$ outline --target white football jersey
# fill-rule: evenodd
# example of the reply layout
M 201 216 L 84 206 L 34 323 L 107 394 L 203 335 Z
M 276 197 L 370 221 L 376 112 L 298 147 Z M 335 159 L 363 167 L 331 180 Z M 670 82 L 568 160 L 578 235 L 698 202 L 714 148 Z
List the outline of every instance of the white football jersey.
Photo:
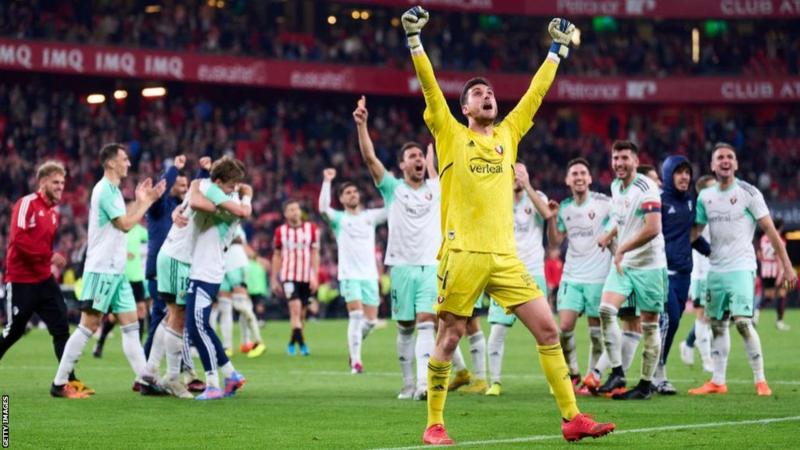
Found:
M 127 244 L 126 233 L 113 226 L 113 220 L 126 214 L 126 206 L 120 189 L 104 177 L 94 186 L 91 194 L 88 233 L 88 243 L 84 272 L 120 274 L 125 272 L 127 260 Z
M 621 180 L 615 179 L 611 186 L 612 198 L 612 216 L 617 228 L 617 240 L 618 246 L 635 237 L 645 225 L 645 215 L 651 210 L 659 207 L 661 202 L 659 188 L 653 180 L 638 173 L 629 186 L 623 188 Z M 638 269 L 649 269 L 666 268 L 667 264 L 663 234 L 659 231 L 659 234 L 648 242 L 640 247 L 625 253 L 622 262 L 622 266 Z
M 544 228 L 545 224 L 543 217 L 539 214 L 527 193 L 523 193 L 522 199 L 514 204 L 514 232 L 517 254 L 531 275 L 544 277 L 544 265 L 545 253 L 543 243 Z M 539 191 L 535 191 L 544 201 L 548 201 L 547 195 Z
M 757 188 L 736 178 L 733 185 L 724 191 L 720 190 L 719 184 L 700 191 L 697 204 L 696 223 L 707 225 L 710 231 L 710 241 L 711 247 L 710 272 L 755 271 L 757 267 L 753 238 L 758 220 L 769 215 L 769 211 L 762 194 Z
M 570 282 L 592 284 L 598 284 L 603 283 L 609 273 L 612 256 L 610 250 L 599 248 L 598 239 L 605 234 L 604 228 L 610 219 L 611 199 L 602 193 L 589 192 L 587 197 L 583 204 L 578 204 L 572 196 L 561 202 L 557 219 L 557 227 L 560 232 L 565 233 L 568 240 L 568 245 L 563 274 L 563 279 Z
M 695 250 L 692 250 L 693 268 L 691 274 L 691 280 L 703 280 L 707 278 L 708 273 L 710 266 L 709 258 Z M 710 242 L 710 234 L 709 227 L 705 227 L 702 233 L 702 237 L 706 239 L 706 241 Z
M 403 180 L 395 177 L 387 170 L 377 187 L 383 197 L 388 213 L 388 240 L 385 259 L 385 265 L 438 265 L 437 256 L 441 241 L 441 210 L 440 206 L 441 190 L 438 178 L 427 179 L 419 189 L 414 189 Z
M 240 222 L 238 218 L 224 210 L 219 209 L 211 214 L 197 210 L 194 217 L 198 231 L 194 247 L 190 272 L 190 279 L 209 283 L 218 284 L 223 281 L 225 272 L 225 252 L 233 240 Z M 227 201 L 239 201 L 238 193 L 226 194 L 214 183 L 205 178 L 201 183 L 200 190 L 214 205 L 218 206 Z
M 239 238 L 241 242 L 231 243 L 225 255 L 225 271 L 240 269 L 249 265 L 249 260 L 246 253 L 244 245 L 247 243 L 247 238 L 244 230 L 240 224 L 236 229 L 234 239 Z

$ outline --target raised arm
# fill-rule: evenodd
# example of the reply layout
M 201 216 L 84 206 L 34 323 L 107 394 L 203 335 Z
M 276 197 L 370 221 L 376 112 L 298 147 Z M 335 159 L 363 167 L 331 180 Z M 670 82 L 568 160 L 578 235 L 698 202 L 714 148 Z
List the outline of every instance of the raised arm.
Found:
M 376 185 L 382 181 L 385 171 L 385 167 L 376 155 L 372 141 L 369 132 L 367 124 L 368 116 L 368 111 L 366 107 L 366 98 L 362 95 L 358 101 L 357 106 L 353 113 L 354 120 L 356 124 L 358 137 L 359 147 L 361 154 Z
M 509 123 L 515 130 L 519 140 L 532 126 L 534 116 L 538 110 L 555 77 L 560 60 L 567 57 L 575 26 L 565 19 L 556 18 L 550 22 L 548 29 L 553 41 L 547 56 L 545 60 L 535 74 L 526 92 L 515 107 L 506 117 L 504 121 Z
M 443 94 L 435 78 L 433 67 L 422 46 L 420 36 L 421 30 L 429 19 L 429 13 L 421 7 L 417 6 L 410 9 L 403 14 L 401 21 L 406 33 L 408 45 L 419 83 L 426 103 L 426 107 L 423 117 L 428 126 L 435 135 L 456 121 L 452 116 Z M 437 148 L 440 152 L 443 148 Z
M 127 232 L 131 230 L 137 223 L 139 223 L 150 206 L 162 196 L 165 191 L 166 183 L 163 179 L 154 186 L 150 178 L 147 178 L 138 184 L 135 190 L 135 195 L 136 199 L 128 208 L 123 215 L 119 215 L 111 221 L 113 226 L 122 231 Z M 107 204 L 100 207 L 106 208 Z M 108 215 L 113 218 L 113 213 Z M 100 203 L 105 203 L 103 199 Z
M 546 221 L 552 217 L 552 213 L 547 203 L 547 200 L 543 199 L 539 193 L 533 188 L 530 182 L 530 178 L 526 168 L 523 164 L 519 163 L 515 165 L 515 177 L 522 185 L 528 197 L 529 197 L 540 216 Z
M 548 220 L 547 228 L 548 240 L 554 246 L 560 246 L 566 236 L 566 230 L 560 216 L 559 217 L 560 204 L 554 200 L 550 200 L 548 204 L 551 214 L 550 220 Z
M 332 168 L 326 168 L 323 172 L 323 181 L 320 192 L 318 203 L 319 212 L 328 220 L 332 219 L 331 197 L 332 181 L 336 175 L 336 169 Z
M 435 151 L 433 143 L 428 143 L 427 149 L 425 157 L 426 161 L 426 170 L 430 179 L 435 179 L 439 177 L 439 175 L 436 167 L 435 156 Z

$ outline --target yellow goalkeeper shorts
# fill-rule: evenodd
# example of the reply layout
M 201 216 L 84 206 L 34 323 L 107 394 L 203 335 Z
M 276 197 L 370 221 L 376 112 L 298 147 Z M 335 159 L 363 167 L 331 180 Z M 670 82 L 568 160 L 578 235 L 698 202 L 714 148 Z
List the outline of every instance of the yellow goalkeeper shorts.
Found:
M 523 264 L 516 255 L 472 252 L 448 249 L 444 251 L 437 270 L 438 284 L 438 296 L 435 308 L 437 312 L 449 312 L 457 316 L 471 317 L 476 300 L 485 291 L 508 313 L 512 313 L 515 307 L 528 301 L 544 297 L 543 293 Z

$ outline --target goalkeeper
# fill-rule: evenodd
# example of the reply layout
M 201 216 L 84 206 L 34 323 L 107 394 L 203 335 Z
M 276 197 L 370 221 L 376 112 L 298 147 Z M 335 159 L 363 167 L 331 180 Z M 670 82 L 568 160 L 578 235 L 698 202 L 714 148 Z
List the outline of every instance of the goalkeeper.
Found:
M 553 42 L 547 58 L 535 75 L 528 89 L 516 107 L 497 125 L 497 105 L 491 84 L 483 78 L 473 78 L 466 83 L 460 97 L 461 113 L 467 118 L 468 126 L 464 126 L 454 118 L 436 81 L 431 64 L 421 44 L 420 33 L 430 16 L 422 7 L 415 7 L 403 14 L 402 20 L 413 62 L 426 102 L 424 118 L 436 141 L 442 193 L 441 203 L 443 240 L 438 257 L 439 296 L 436 305 L 439 323 L 436 345 L 428 366 L 428 424 L 422 442 L 439 446 L 453 444 L 444 427 L 443 413 L 454 350 L 465 333 L 466 320 L 471 315 L 475 299 L 485 290 L 508 313 L 514 313 L 536 338 L 539 359 L 562 416 L 562 434 L 569 441 L 602 436 L 614 430 L 615 424 L 595 422 L 578 410 L 559 339 L 559 333 L 544 295 L 517 256 L 513 231 L 513 199 L 514 167 L 519 142 L 532 125 L 532 120 L 554 78 L 560 60 L 567 57 L 574 25 L 563 19 L 553 19 L 548 26 Z

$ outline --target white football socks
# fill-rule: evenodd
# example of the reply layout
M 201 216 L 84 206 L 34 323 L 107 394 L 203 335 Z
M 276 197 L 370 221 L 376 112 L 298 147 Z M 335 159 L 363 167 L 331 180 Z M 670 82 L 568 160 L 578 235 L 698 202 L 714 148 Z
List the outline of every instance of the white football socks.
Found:
M 223 346 L 226 349 L 233 349 L 233 312 L 232 299 L 229 297 L 218 297 L 217 308 L 219 317 L 220 335 Z
M 139 326 L 138 322 L 134 322 L 127 325 L 121 326 L 122 336 L 122 343 L 123 351 L 137 377 L 142 377 L 146 375 L 156 376 L 157 374 L 147 372 L 143 348 L 139 336 Z
M 575 336 L 574 331 L 561 331 L 559 335 L 562 349 L 569 371 L 570 375 L 580 374 L 578 359 L 575 342 Z
M 427 378 L 428 364 L 430 356 L 433 352 L 435 344 L 435 331 L 433 322 L 424 322 L 417 324 L 417 336 L 415 350 L 417 377 L 417 391 L 427 389 Z
M 622 365 L 621 345 L 622 337 L 622 333 L 617 319 L 618 311 L 613 305 L 601 304 L 599 308 L 601 323 L 601 331 L 604 344 L 604 348 L 608 356 L 611 367 L 617 367 Z
M 753 372 L 755 382 L 765 381 L 763 353 L 759 334 L 754 327 L 751 319 L 742 317 L 734 319 L 736 327 L 744 341 L 744 346 L 748 356 L 748 360 Z
M 504 351 L 504 343 L 509 327 L 501 324 L 492 324 L 488 341 L 488 357 L 490 380 L 491 383 L 501 383 L 502 362 Z
M 398 323 L 398 331 L 396 343 L 398 357 L 404 382 L 404 386 L 414 386 L 414 369 L 413 365 L 414 359 L 414 327 L 404 327 Z
M 711 356 L 714 369 L 712 377 L 712 382 L 718 385 L 722 385 L 726 383 L 726 376 L 727 362 L 731 344 L 729 330 L 729 324 L 728 320 L 711 320 L 712 337 L 711 348 Z
M 65 385 L 68 381 L 70 372 L 73 370 L 75 365 L 80 357 L 85 346 L 88 342 L 92 335 L 92 331 L 80 324 L 67 341 L 54 379 L 53 384 L 58 386 Z
M 349 311 L 349 316 L 347 334 L 348 347 L 349 351 L 351 367 L 358 363 L 359 365 L 361 362 L 362 330 L 362 323 L 364 314 L 362 310 Z
M 476 378 L 482 380 L 486 380 L 486 341 L 483 332 L 479 330 L 478 332 L 468 337 L 470 348 L 470 353 L 472 358 L 474 373 Z

